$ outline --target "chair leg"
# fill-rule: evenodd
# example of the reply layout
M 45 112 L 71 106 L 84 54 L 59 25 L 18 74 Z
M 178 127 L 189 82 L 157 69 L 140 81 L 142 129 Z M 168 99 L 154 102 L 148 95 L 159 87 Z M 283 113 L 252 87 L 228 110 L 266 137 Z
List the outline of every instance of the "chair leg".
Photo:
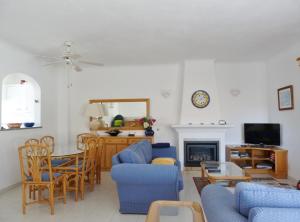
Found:
M 79 178 L 77 174 L 75 177 L 75 201 L 78 201 L 78 186 L 79 180 L 78 182 Z
M 63 185 L 63 192 L 64 200 L 64 204 L 66 204 L 66 178 L 64 175 L 63 179 L 63 183 L 62 181 Z
M 49 201 L 50 203 L 51 215 L 55 214 L 54 213 L 54 184 L 50 184 L 49 187 Z
M 26 184 L 22 184 L 22 210 L 23 214 L 26 214 Z
M 85 187 L 84 177 L 82 174 L 80 182 L 81 184 L 80 183 L 81 193 L 81 198 L 83 201 L 84 197 Z
M 97 184 L 101 184 L 101 163 L 99 163 L 97 167 L 96 178 L 96 182 Z
M 94 190 L 95 176 L 95 170 L 92 170 L 90 176 L 89 180 L 90 186 L 89 190 L 90 188 L 90 192 L 91 192 Z
M 31 197 L 32 193 L 32 187 L 33 186 L 29 185 L 29 199 L 33 198 Z

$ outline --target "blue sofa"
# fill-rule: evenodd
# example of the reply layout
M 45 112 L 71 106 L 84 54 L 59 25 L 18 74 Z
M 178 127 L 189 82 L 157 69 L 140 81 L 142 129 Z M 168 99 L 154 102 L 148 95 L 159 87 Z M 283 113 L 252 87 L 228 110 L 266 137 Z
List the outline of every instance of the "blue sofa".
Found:
M 177 160 L 175 165 L 154 165 L 150 164 L 152 160 L 157 157 L 171 157 L 176 159 L 176 147 L 160 148 L 154 149 L 149 141 L 141 141 L 141 142 L 131 145 L 127 148 L 114 156 L 113 156 L 112 161 L 113 165 L 111 173 L 112 178 L 116 183 L 118 192 L 120 207 L 119 211 L 122 213 L 135 214 L 147 214 L 151 203 L 156 200 L 179 200 L 179 191 L 183 189 L 183 181 L 180 166 L 180 162 Z
M 237 184 L 236 188 L 234 193 L 230 192 L 229 190 L 219 185 L 208 185 L 204 187 L 201 193 L 201 199 L 206 217 L 207 217 L 208 222 L 223 222 L 227 221 L 234 222 L 284 222 L 282 221 L 293 222 L 300 221 L 300 191 L 288 189 L 278 188 L 251 183 L 242 182 Z

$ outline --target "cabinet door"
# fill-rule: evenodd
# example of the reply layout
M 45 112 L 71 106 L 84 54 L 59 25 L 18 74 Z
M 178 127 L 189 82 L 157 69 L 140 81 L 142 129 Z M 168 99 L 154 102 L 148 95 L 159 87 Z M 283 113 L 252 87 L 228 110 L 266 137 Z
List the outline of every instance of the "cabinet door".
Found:
M 105 158 L 104 169 L 106 170 L 110 170 L 112 166 L 112 156 L 114 156 L 116 154 L 117 150 L 117 146 L 114 144 L 106 144 L 105 147 Z
M 128 147 L 128 145 L 126 144 L 117 144 L 116 147 L 116 151 L 117 153 L 122 151 L 124 149 Z

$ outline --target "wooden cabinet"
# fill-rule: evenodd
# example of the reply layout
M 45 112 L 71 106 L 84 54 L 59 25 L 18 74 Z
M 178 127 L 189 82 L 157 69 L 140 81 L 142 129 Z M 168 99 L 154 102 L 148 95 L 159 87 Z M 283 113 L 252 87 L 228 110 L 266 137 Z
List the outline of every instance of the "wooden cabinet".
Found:
M 103 154 L 101 158 L 101 169 L 104 171 L 108 171 L 111 169 L 112 165 L 112 157 L 119 152 L 126 148 L 130 145 L 138 142 L 142 140 L 147 140 L 151 143 L 153 143 L 153 137 L 138 136 L 132 137 L 127 137 L 119 136 L 115 137 L 105 136 L 100 136 L 98 137 L 103 138 Z
M 245 170 L 246 173 L 251 174 L 269 174 L 276 178 L 281 179 L 286 179 L 288 176 L 288 151 L 284 149 L 278 147 L 270 148 L 262 148 L 252 147 L 242 146 L 244 147 L 238 146 L 226 146 L 226 161 L 234 162 L 238 165 Z M 264 164 L 272 166 L 270 169 L 266 169 L 258 167 Z

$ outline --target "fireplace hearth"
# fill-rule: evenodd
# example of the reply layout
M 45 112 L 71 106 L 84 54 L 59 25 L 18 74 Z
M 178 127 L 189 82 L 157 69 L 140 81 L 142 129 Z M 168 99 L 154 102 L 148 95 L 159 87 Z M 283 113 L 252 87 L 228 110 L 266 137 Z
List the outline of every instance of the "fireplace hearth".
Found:
M 185 153 L 184 165 L 188 167 L 199 167 L 201 162 L 204 161 L 218 161 L 219 159 L 219 141 L 184 141 L 184 155 Z

